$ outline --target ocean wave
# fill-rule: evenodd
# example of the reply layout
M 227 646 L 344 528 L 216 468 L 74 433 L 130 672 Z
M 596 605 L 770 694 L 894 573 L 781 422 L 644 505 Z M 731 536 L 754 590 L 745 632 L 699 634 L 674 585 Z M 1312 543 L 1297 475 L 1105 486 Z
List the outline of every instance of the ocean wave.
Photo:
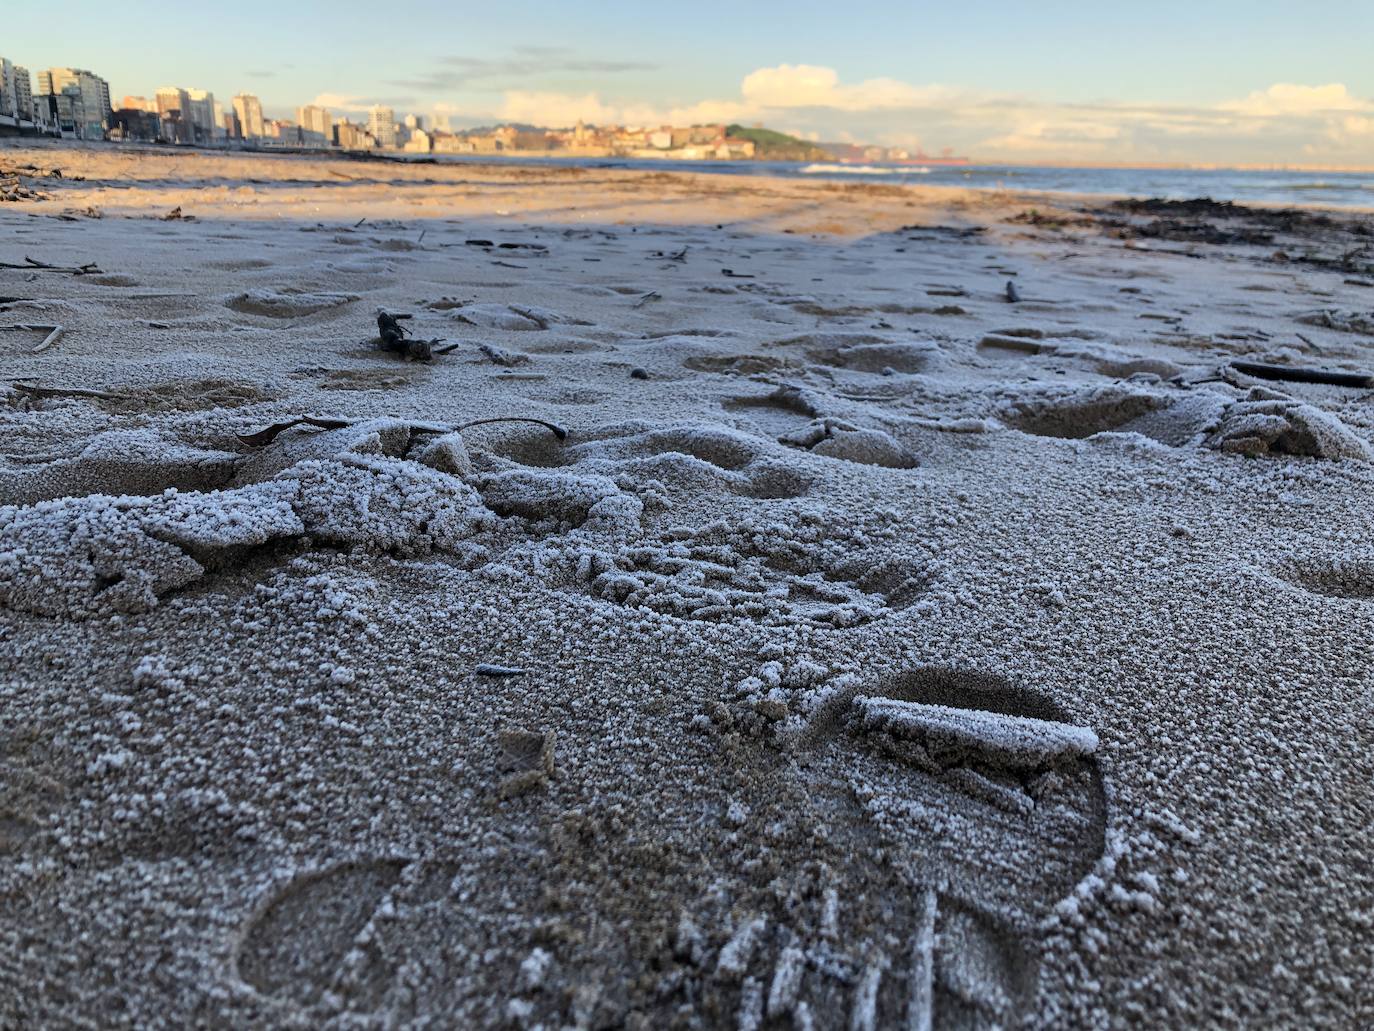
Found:
M 803 174 L 839 174 L 872 175 L 928 174 L 931 170 L 925 166 L 913 167 L 885 167 L 866 165 L 825 164 L 810 164 L 798 170 Z

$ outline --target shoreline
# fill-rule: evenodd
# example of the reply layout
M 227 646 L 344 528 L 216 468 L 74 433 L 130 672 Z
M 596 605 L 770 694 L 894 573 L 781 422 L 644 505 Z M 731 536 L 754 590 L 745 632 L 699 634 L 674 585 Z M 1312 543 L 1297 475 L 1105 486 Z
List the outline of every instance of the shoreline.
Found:
M 1011 198 L 1063 205 L 1146 198 L 1147 194 L 1116 191 L 1085 192 L 1080 190 L 1034 189 L 1015 186 L 912 182 L 870 182 L 859 176 L 831 178 L 770 174 L 768 170 L 734 170 L 738 167 L 767 163 L 750 161 L 722 162 L 731 166 L 730 171 L 672 167 L 676 162 L 629 158 L 593 159 L 526 156 L 516 157 L 428 155 L 417 158 L 336 150 L 262 151 L 53 140 L 40 146 L 19 145 L 0 140 L 0 156 L 15 152 L 41 155 L 49 151 L 90 157 L 85 164 L 79 156 L 75 164 L 78 168 L 101 164 L 100 159 L 130 167 L 147 164 L 148 157 L 166 162 L 239 163 L 284 161 L 308 163 L 383 166 L 416 171 L 421 174 L 396 177 L 397 183 L 460 178 L 463 169 L 495 176 L 506 170 L 537 170 L 549 173 L 622 173 L 628 176 L 673 176 L 723 179 L 730 183 L 759 183 L 774 186 L 785 183 L 837 184 L 857 187 L 900 188 L 923 200 L 931 196 L 957 197 L 961 193 L 995 196 L 1005 202 Z M 1243 199 L 1235 202 L 1244 206 L 1267 209 L 1318 210 L 1354 216 L 1374 215 L 1374 197 L 1366 204 L 1343 204 L 1306 201 Z M 1150 171 L 1152 166 L 1063 166 L 1024 166 L 1047 169 L 1120 171 Z M 968 166 L 1001 170 L 1003 166 Z M 1360 174 L 1337 170 L 1329 170 L 1336 174 Z

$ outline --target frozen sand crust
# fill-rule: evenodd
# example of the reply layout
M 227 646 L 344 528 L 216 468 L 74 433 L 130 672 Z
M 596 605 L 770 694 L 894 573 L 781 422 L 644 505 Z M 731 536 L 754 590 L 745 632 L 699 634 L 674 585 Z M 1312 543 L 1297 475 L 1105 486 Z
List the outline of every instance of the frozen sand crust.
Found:
M 395 556 L 345 544 L 223 568 L 144 613 L 74 622 L 2 612 L 10 685 L 0 755 L 7 773 L 3 943 L 19 980 L 79 987 L 32 1003 L 59 1024 L 123 1007 L 146 1020 L 310 1026 L 460 1017 L 470 1025 L 686 1021 L 729 1027 L 754 1010 L 845 1027 L 857 1010 L 884 1025 L 905 1021 L 921 940 L 933 941 L 932 992 L 938 1021 L 1062 1024 L 1296 1022 L 1357 1025 L 1369 1011 L 1354 971 L 1370 967 L 1361 913 L 1370 882 L 1351 843 L 1367 833 L 1368 667 L 1349 642 L 1368 638 L 1369 463 L 1268 454 L 1253 459 L 1116 431 L 1078 440 L 998 430 L 989 417 L 1006 392 L 1029 396 L 1060 369 L 1078 391 L 1108 384 L 1092 359 L 1050 355 L 979 360 L 986 333 L 1034 322 L 1051 338 L 1090 322 L 1126 359 L 1163 357 L 1201 377 L 1222 351 L 1143 336 L 1135 315 L 1166 307 L 1222 347 L 1222 333 L 1274 328 L 1309 303 L 1240 289 L 1267 273 L 1257 266 L 1094 250 L 1092 276 L 1075 269 L 1058 243 L 819 242 L 648 226 L 578 239 L 524 225 L 553 251 L 525 271 L 496 268 L 461 244 L 473 229 L 431 223 L 420 250 L 389 251 L 371 241 L 419 237 L 417 223 L 355 234 L 149 223 L 176 234 L 177 269 L 194 263 L 208 231 L 240 235 L 243 259 L 270 253 L 273 269 L 229 271 L 199 300 L 133 299 L 140 287 L 62 285 L 73 326 L 60 354 L 18 370 L 63 385 L 149 384 L 168 352 L 206 355 L 194 368 L 280 385 L 285 396 L 151 423 L 169 438 L 203 448 L 300 411 L 455 422 L 518 408 L 571 425 L 566 445 L 473 430 L 439 456 L 387 423 L 308 452 L 303 433 L 251 478 L 269 479 L 300 461 L 322 463 L 321 481 L 390 475 L 428 455 L 461 481 L 513 473 L 512 499 L 543 489 L 528 474 L 604 478 L 643 503 L 638 529 L 574 527 L 585 502 L 480 532 L 477 549 Z M 563 330 L 465 329 L 475 347 L 430 368 L 389 364 L 355 346 L 369 331 L 327 311 L 275 329 L 220 302 L 252 285 L 349 290 L 403 311 L 442 292 L 505 306 L 535 303 L 597 324 Z M 854 696 L 990 711 L 1090 729 L 1098 751 L 1019 782 L 984 748 L 946 769 L 920 740 L 855 725 Z M 945 367 L 892 375 L 812 361 L 820 333 L 939 343 Z M 921 462 L 904 470 L 840 460 L 777 441 L 820 418 L 886 434 Z M 601 351 L 540 351 L 519 369 L 547 379 L 503 381 L 477 342 L 514 350 L 599 333 Z M 504 742 L 556 732 L 550 773 L 539 759 L 526 793 L 501 795 L 514 770 Z M 1011 319 L 989 253 L 1060 308 Z M 1368 440 L 1369 418 L 1348 394 L 1283 388 Z M 325 512 L 345 534 L 422 531 L 371 505 Z M 878 311 L 954 279 L 964 316 Z M 632 605 L 595 592 L 596 578 L 613 570 L 669 581 Z M 405 283 L 371 257 L 335 286 L 335 234 L 406 268 Z M 114 222 L 128 279 L 167 275 L 162 254 L 128 246 L 129 224 Z M 1127 384 L 1174 399 L 1248 404 L 1247 389 Z M 934 665 L 977 672 L 998 690 L 960 678 L 948 694 L 905 678 Z M 206 327 L 122 333 L 109 305 L 134 319 L 203 321 Z M 779 287 L 776 299 L 718 275 L 746 264 Z M 1317 342 L 1358 365 L 1358 341 L 1314 327 Z M 792 474 L 781 497 L 750 492 L 762 468 Z M 692 598 L 723 580 L 741 604 L 720 610 Z M 1195 307 L 1171 276 L 1208 279 L 1209 305 Z M 1106 270 L 1149 290 L 1152 306 L 1133 306 Z M 686 265 L 663 271 L 648 252 L 686 246 Z M 508 681 L 470 675 L 480 662 L 527 670 Z M 570 290 L 589 276 L 620 288 L 596 298 Z M 806 404 L 733 405 L 780 391 Z M 88 225 L 80 246 L 100 249 L 107 224 Z M 703 348 L 723 371 L 682 367 Z M 937 884 L 932 934 L 922 939 L 930 885 Z M 820 617 L 847 610 L 865 618 L 840 628 Z M 826 315 L 779 302 L 807 294 Z M 23 452 L 51 453 L 37 429 Z M 362 389 L 328 390 L 346 371 Z

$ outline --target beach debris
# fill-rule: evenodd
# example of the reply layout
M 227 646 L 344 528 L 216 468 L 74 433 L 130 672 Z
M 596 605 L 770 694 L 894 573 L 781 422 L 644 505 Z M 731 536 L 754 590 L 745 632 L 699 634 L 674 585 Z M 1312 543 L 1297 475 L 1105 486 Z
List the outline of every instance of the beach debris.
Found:
M 0 268 L 31 271 L 46 271 L 79 276 L 93 274 L 99 274 L 103 271 L 93 261 L 77 266 L 59 266 L 35 260 L 25 255 L 24 264 L 0 262 Z
M 265 446 L 271 443 L 284 431 L 299 425 L 307 425 L 323 429 L 341 429 L 351 425 L 349 420 L 308 416 L 300 416 L 288 421 L 277 423 L 251 434 L 239 434 L 238 438 L 241 442 L 250 446 Z
M 419 361 L 428 361 L 432 359 L 434 346 L 440 342 L 440 338 L 426 339 L 410 338 L 408 329 L 401 325 L 401 321 L 413 318 L 412 314 L 395 314 L 379 309 L 377 313 L 378 336 L 376 340 L 381 349 L 392 353 L 396 353 L 407 359 Z
M 1008 280 L 1006 284 L 1005 291 L 1006 300 L 1010 303 L 1016 303 L 1021 301 L 1021 296 L 1014 282 Z
M 662 299 L 662 295 L 657 291 L 651 291 L 639 297 L 632 306 L 634 308 L 641 308 L 650 302 Z
M 1326 370 L 1237 360 L 1230 363 L 1231 368 L 1242 374 L 1265 380 L 1323 384 L 1359 388 L 1374 387 L 1374 374 Z
M 330 430 L 345 428 L 368 420 L 353 420 L 305 415 L 274 424 L 254 433 L 237 435 L 239 441 L 249 446 L 259 447 L 269 445 L 283 432 L 296 426 L 305 425 Z M 446 425 L 413 423 L 408 425 L 411 435 L 460 433 L 464 430 L 479 425 L 509 422 L 528 422 L 542 426 L 554 434 L 557 439 L 564 440 L 569 436 L 567 429 L 554 423 L 531 417 L 488 417 L 469 421 L 455 427 Z
M 128 395 L 83 388 L 71 388 L 47 387 L 14 381 L 10 381 L 12 389 L 37 398 L 56 397 L 76 397 L 103 400 L 120 400 Z
M 34 189 L 23 184 L 17 173 L 0 170 L 0 202 L 15 202 L 27 200 L 44 200 L 51 199 L 50 195 Z
M 194 221 L 196 216 L 186 215 L 183 214 L 181 206 L 178 205 L 160 219 L 164 221 Z
M 631 369 L 629 375 L 631 379 L 646 380 L 650 378 L 649 372 L 644 367 L 636 367 Z
M 895 737 L 923 742 L 929 754 L 943 765 L 953 765 L 971 758 L 1014 768 L 1033 768 L 1094 754 L 1100 745 L 1096 734 L 1088 728 L 1042 719 L 873 696 L 856 696 L 852 703 L 864 732 L 883 731 Z
M 499 678 L 523 676 L 528 672 L 524 668 L 509 667 L 488 663 L 479 663 L 474 669 L 474 675 Z
M 747 278 L 749 279 L 756 278 L 754 274 L 740 273 L 733 271 L 735 270 L 723 268 L 721 271 L 723 275 L 729 278 Z
M 676 262 L 685 262 L 688 251 L 688 247 L 685 245 L 677 251 L 667 252 L 660 250 L 651 252 L 650 257 Z
M 36 332 L 46 331 L 46 336 L 39 344 L 30 351 L 31 354 L 38 354 L 47 350 L 56 344 L 65 332 L 65 327 L 59 324 L 46 325 L 42 324 L 19 324 L 12 326 L 2 326 L 0 330 L 12 330 Z

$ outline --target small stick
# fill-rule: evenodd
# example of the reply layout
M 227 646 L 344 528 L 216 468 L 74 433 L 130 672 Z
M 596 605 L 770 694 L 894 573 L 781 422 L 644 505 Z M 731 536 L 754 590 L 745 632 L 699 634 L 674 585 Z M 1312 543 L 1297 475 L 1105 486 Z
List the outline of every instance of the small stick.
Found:
M 104 400 L 114 400 L 121 399 L 124 395 L 95 390 L 79 388 L 63 388 L 45 387 L 16 382 L 12 382 L 13 389 L 37 397 L 85 397 Z
M 1362 388 L 1374 387 L 1374 375 L 1362 373 L 1352 373 L 1242 361 L 1231 361 L 1231 367 L 1241 373 L 1263 380 L 1311 383 Z
M 26 256 L 24 264 L 17 264 L 0 262 L 0 268 L 30 271 L 48 271 L 76 275 L 83 275 L 102 272 L 94 262 L 84 264 L 78 267 L 63 267 L 37 261 Z
M 566 439 L 568 435 L 567 429 L 556 424 L 532 417 L 494 417 L 475 420 L 460 425 L 454 429 L 459 432 L 473 426 L 485 424 L 505 422 L 531 422 L 542 426 L 548 429 L 561 441 Z
M 513 677 L 526 675 L 526 670 L 520 668 L 508 667 L 487 663 L 480 663 L 474 669 L 474 673 L 479 676 L 496 677 Z
M 23 324 L 19 324 L 11 326 L 0 326 L 0 330 L 43 331 L 48 331 L 44 340 L 29 353 L 34 354 L 43 352 L 57 342 L 65 331 L 63 325 Z
M 63 335 L 65 331 L 63 326 L 59 324 L 51 327 L 51 331 L 39 345 L 32 349 L 31 354 L 36 354 L 41 353 L 47 350 L 57 342 Z M 47 327 L 33 327 L 36 328 L 49 328 Z
M 923 893 L 919 922 L 912 942 L 910 979 L 906 1027 L 907 1031 L 930 1031 L 932 1026 L 933 998 L 933 973 L 936 941 L 935 922 L 937 911 L 937 897 L 935 892 L 929 888 Z
M 275 440 L 282 432 L 297 425 L 306 424 L 325 429 L 334 429 L 345 428 L 351 424 L 346 420 L 317 418 L 310 416 L 302 416 L 288 421 L 274 424 L 260 431 L 248 435 L 241 434 L 237 435 L 240 441 L 251 446 L 265 446 Z

